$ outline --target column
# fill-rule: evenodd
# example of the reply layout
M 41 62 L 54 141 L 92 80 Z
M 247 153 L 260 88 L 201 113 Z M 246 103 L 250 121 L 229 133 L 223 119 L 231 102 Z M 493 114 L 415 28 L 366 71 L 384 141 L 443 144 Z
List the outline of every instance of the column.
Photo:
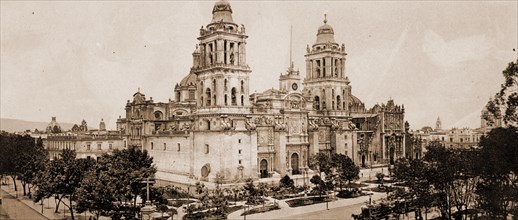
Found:
M 225 51 L 224 45 L 224 41 L 222 40 L 216 40 L 217 50 L 216 49 L 217 53 L 217 59 L 216 59 L 218 64 L 224 63 L 224 49 Z

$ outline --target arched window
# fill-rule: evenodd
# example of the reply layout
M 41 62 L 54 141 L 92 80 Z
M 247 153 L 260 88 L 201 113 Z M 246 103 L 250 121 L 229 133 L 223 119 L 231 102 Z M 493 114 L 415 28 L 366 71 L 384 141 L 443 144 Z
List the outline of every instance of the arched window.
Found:
M 216 99 L 216 95 L 213 95 L 213 105 L 216 105 L 217 104 Z
M 341 98 L 339 94 L 336 98 L 337 102 L 337 106 L 336 104 L 338 110 L 340 110 L 341 102 Z
M 314 107 L 316 110 L 320 110 L 320 100 L 319 96 L 315 96 L 314 99 Z
M 241 80 L 241 93 L 244 93 L 244 82 L 245 81 Z
M 226 93 L 224 96 L 224 103 L 226 107 L 228 104 L 228 97 Z
M 211 95 L 212 97 L 211 93 L 211 89 L 209 88 L 206 89 L 206 94 L 207 98 L 206 105 L 209 106 L 211 105 Z
M 227 91 L 228 89 L 228 80 L 226 79 L 224 79 L 224 90 Z
M 242 94 L 241 99 L 241 105 L 244 106 L 244 97 Z
M 177 91 L 176 93 L 176 97 L 175 98 L 178 103 L 180 101 L 180 97 L 181 95 L 180 91 Z
M 216 91 L 216 79 L 213 79 L 212 86 L 213 90 Z
M 232 105 L 237 105 L 236 89 L 234 86 L 231 90 L 231 101 Z
M 204 101 L 204 97 L 202 96 L 200 100 L 201 103 L 200 106 L 203 106 Z

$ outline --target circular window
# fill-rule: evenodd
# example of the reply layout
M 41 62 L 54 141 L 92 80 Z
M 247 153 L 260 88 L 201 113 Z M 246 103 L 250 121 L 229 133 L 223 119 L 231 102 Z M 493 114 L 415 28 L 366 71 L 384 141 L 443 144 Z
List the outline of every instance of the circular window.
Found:
M 293 83 L 292 85 L 292 89 L 295 90 L 299 89 L 298 88 L 298 87 L 297 83 Z

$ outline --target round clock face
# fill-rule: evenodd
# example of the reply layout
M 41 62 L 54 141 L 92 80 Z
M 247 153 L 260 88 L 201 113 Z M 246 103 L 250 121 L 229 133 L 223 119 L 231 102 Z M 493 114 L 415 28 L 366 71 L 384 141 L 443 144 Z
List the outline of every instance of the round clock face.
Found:
M 295 90 L 299 89 L 298 88 L 298 85 L 295 83 L 292 84 L 292 89 Z

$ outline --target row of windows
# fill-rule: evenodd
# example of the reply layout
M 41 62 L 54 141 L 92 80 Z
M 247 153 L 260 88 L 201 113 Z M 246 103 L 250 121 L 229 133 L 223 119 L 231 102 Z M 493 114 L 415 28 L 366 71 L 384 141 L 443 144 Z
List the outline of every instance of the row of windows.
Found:
M 99 142 L 97 145 L 97 150 L 102 150 L 102 146 Z M 87 150 L 91 150 L 91 145 L 89 144 L 86 145 L 87 149 Z M 113 148 L 113 146 L 110 142 L 109 144 L 109 150 L 112 150 Z
M 181 147 L 180 143 L 177 143 L 177 152 L 180 152 L 181 151 Z M 164 151 L 167 150 L 167 144 L 165 143 L 163 143 L 163 148 L 162 148 Z M 151 148 L 149 149 L 154 150 L 154 144 L 155 143 L 151 142 Z

